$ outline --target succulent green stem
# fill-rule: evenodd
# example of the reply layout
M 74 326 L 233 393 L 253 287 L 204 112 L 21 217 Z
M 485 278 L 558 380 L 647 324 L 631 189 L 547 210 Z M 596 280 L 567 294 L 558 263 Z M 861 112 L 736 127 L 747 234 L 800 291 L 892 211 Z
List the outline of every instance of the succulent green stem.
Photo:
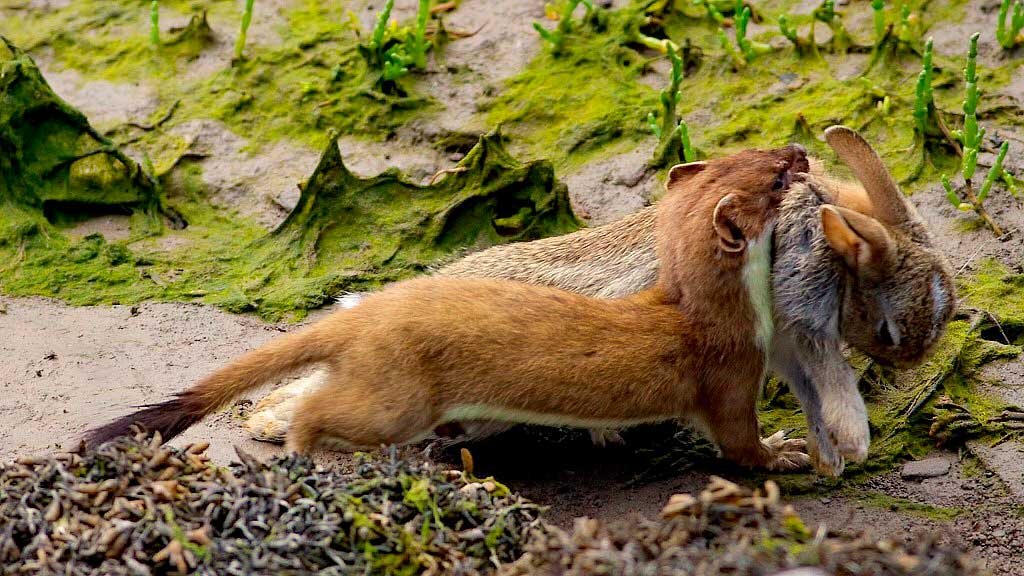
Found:
M 915 92 L 915 100 L 913 114 L 916 124 L 918 135 L 921 140 L 922 146 L 928 130 L 928 120 L 930 116 L 930 112 L 933 108 L 932 71 L 933 42 L 930 37 L 926 44 L 923 56 L 922 69 L 919 74 Z
M 568 0 L 566 7 L 560 17 L 559 23 L 554 31 L 550 31 L 546 29 L 538 23 L 533 24 L 534 28 L 543 39 L 551 44 L 556 53 L 562 49 L 566 36 L 571 32 L 572 24 L 572 15 L 578 5 L 582 3 L 586 9 L 586 14 L 583 19 L 586 20 L 588 15 L 595 9 L 592 0 Z
M 657 121 L 654 112 L 648 112 L 647 121 L 651 130 L 660 140 L 649 166 L 659 167 L 678 160 L 691 161 L 695 158 L 695 153 L 690 142 L 688 128 L 684 122 L 677 119 L 677 107 L 681 97 L 680 87 L 684 76 L 683 64 L 678 46 L 668 40 L 663 40 L 663 45 L 672 65 L 669 85 L 658 95 L 662 105 L 660 125 Z
M 244 48 L 246 43 L 247 31 L 251 23 L 254 0 L 246 0 L 246 2 L 242 16 L 239 35 L 234 48 L 234 59 L 239 61 L 242 57 Z
M 1021 31 L 1024 26 L 1024 4 L 1019 0 L 1015 0 L 1009 28 L 1007 28 L 1006 20 L 1010 10 L 1010 0 L 1002 0 L 999 11 L 998 16 L 996 36 L 1001 46 L 1006 50 L 1011 50 L 1022 41 L 1021 35 Z
M 153 47 L 157 47 L 161 45 L 159 22 L 159 4 L 158 0 L 152 0 L 150 4 L 150 20 L 151 24 L 150 31 L 150 42 Z
M 964 122 L 962 133 L 963 154 L 961 170 L 966 181 L 970 181 L 974 174 L 976 168 L 978 152 L 986 131 L 980 128 L 977 119 L 977 106 L 980 96 L 977 84 L 976 68 L 977 44 L 981 33 L 976 33 L 971 36 L 967 64 L 965 68 L 966 96 L 963 102 Z
M 771 47 L 766 44 L 752 41 L 747 38 L 747 30 L 751 15 L 750 7 L 744 6 L 737 17 L 735 35 L 736 44 L 740 49 L 743 54 L 746 61 L 749 62 L 759 55 L 771 52 Z
M 394 4 L 394 0 L 386 0 L 384 7 L 378 16 L 371 37 L 370 47 L 373 51 L 379 49 L 383 44 L 385 34 L 392 9 Z
M 426 27 L 430 14 L 430 0 L 420 0 L 417 16 L 416 28 L 412 36 L 406 42 L 408 51 L 412 61 L 413 66 L 421 70 L 426 69 L 426 55 L 428 48 L 428 44 L 425 37 L 426 31 Z
M 884 8 L 884 0 L 871 0 L 871 6 L 873 11 L 873 15 L 875 42 L 876 47 L 879 47 L 884 38 L 886 26 Z
M 988 171 L 978 194 L 978 202 L 984 202 L 991 190 L 991 188 L 997 178 L 1000 178 L 1003 173 L 1003 163 L 1008 150 L 1009 142 L 1004 140 L 1001 145 L 995 161 Z
M 680 140 L 683 152 L 683 158 L 684 162 L 692 162 L 696 160 L 696 155 L 694 150 L 690 141 L 688 127 L 684 121 L 680 120 L 678 128 L 680 136 Z

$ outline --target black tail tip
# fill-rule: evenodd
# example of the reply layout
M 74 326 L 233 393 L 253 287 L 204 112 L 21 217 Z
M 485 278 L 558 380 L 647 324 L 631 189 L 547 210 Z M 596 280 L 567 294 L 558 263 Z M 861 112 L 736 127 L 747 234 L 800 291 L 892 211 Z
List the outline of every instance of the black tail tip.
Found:
M 163 441 L 168 441 L 202 419 L 202 415 L 197 415 L 190 410 L 182 398 L 176 398 L 158 404 L 148 405 L 133 413 L 117 419 L 105 425 L 87 431 L 81 440 L 89 450 L 117 438 L 135 436 L 141 433 L 145 434 L 159 432 Z

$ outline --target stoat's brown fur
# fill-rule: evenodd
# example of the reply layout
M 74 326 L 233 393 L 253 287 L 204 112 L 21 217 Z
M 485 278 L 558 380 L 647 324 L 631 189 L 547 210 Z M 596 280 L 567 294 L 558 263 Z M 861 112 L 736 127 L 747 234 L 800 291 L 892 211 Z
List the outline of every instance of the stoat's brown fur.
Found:
M 771 312 L 760 293 L 769 290 L 770 234 L 775 211 L 790 181 L 808 170 L 804 150 L 795 146 L 769 151 L 747 151 L 719 160 L 675 168 L 671 173 L 667 197 L 658 205 L 657 251 L 661 266 L 657 286 L 632 296 L 607 301 L 552 288 L 504 280 L 430 277 L 401 282 L 369 296 L 357 307 L 340 311 L 303 330 L 282 337 L 240 357 L 171 400 L 147 408 L 93 431 L 88 438 L 94 444 L 124 433 L 136 421 L 170 438 L 244 392 L 311 364 L 324 363 L 328 368 L 327 380 L 298 409 L 288 435 L 288 448 L 302 453 L 325 441 L 351 449 L 418 440 L 445 422 L 481 419 L 592 427 L 617 426 L 679 417 L 702 424 L 727 458 L 748 466 L 787 469 L 808 464 L 802 440 L 762 442 L 756 414 L 756 400 L 765 369 Z M 758 327 L 768 313 L 768 334 Z

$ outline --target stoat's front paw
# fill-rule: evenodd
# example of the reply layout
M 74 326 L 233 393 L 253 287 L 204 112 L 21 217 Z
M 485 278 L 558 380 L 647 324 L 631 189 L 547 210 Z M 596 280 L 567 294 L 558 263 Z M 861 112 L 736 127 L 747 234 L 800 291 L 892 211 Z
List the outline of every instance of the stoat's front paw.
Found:
M 811 462 L 807 450 L 807 442 L 803 439 L 789 439 L 784 431 L 781 430 L 770 436 L 762 439 L 762 444 L 770 454 L 765 467 L 772 471 L 791 471 L 803 469 L 809 467 Z
M 592 443 L 596 446 L 604 448 L 609 444 L 618 445 L 626 444 L 619 432 L 613 429 L 589 429 L 589 432 Z

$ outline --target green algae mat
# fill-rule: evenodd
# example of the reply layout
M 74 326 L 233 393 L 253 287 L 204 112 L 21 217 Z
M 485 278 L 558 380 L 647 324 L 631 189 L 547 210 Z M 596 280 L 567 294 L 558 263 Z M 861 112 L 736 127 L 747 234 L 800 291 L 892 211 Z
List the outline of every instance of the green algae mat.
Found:
M 500 132 L 485 134 L 457 165 L 428 186 L 410 183 L 394 168 L 372 178 L 359 178 L 346 169 L 334 138 L 329 140 L 319 164 L 302 189 L 298 205 L 277 229 L 267 234 L 253 224 L 214 213 L 196 201 L 181 201 L 174 222 L 162 222 L 159 182 L 91 127 L 85 117 L 55 96 L 29 57 L 5 41 L 7 53 L 0 95 L 6 127 L 0 145 L 12 151 L 1 166 L 0 201 L 7 207 L 0 250 L 8 264 L 0 270 L 0 281 L 7 292 L 56 296 L 77 304 L 197 298 L 235 312 L 253 311 L 268 319 L 299 315 L 341 291 L 370 289 L 414 273 L 420 273 L 461 250 L 570 232 L 581 226 L 570 208 L 566 187 L 555 179 L 553 166 L 547 161 L 519 162 L 505 150 Z M 109 243 L 98 233 L 74 240 L 59 230 L 63 212 L 102 213 L 117 209 L 147 222 L 147 226 L 133 227 L 132 249 L 125 242 Z M 187 246 L 172 252 L 148 251 L 145 240 L 180 222 L 177 228 L 193 225 Z
M 85 116 L 56 96 L 49 88 L 31 58 L 0 36 L 0 179 L 0 204 L 4 209 L 4 216 L 0 221 L 0 244 L 16 244 L 43 231 L 48 226 L 43 212 L 48 208 L 57 212 L 63 205 L 69 211 L 119 207 L 130 207 L 142 213 L 155 213 L 159 206 L 156 183 L 140 169 L 139 165 L 91 127 Z

